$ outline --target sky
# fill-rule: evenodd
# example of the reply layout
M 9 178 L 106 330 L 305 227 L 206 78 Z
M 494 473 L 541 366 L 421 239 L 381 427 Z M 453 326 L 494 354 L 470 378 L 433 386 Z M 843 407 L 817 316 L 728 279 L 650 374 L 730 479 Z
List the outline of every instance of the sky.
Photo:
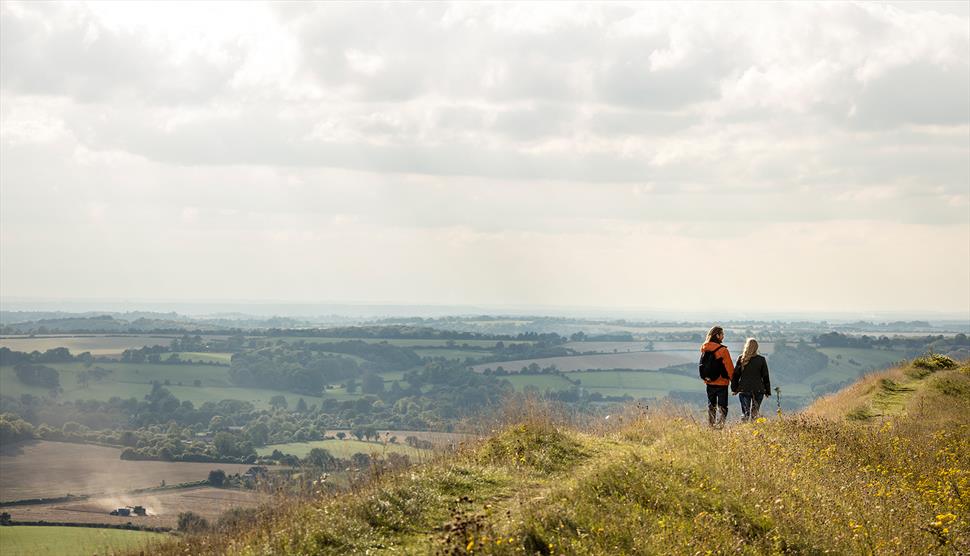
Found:
M 913 311 L 970 314 L 970 10 L 965 3 L 467 4 L 153 3 L 45 3 L 4 1 L 0 6 L 0 299 L 266 300 L 319 302 L 649 308 L 672 311 Z

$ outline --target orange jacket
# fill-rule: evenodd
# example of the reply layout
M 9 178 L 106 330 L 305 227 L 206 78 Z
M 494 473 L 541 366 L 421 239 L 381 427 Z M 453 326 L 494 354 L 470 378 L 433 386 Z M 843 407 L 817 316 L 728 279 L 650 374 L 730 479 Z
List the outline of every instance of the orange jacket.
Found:
M 721 359 L 728 374 L 728 378 L 720 378 L 710 381 L 705 381 L 705 383 L 710 385 L 725 386 L 730 385 L 734 370 L 734 365 L 732 361 L 731 356 L 727 347 L 723 346 L 723 348 L 716 352 L 716 356 Z M 722 346 L 721 344 L 712 341 L 704 343 L 701 347 L 701 352 L 709 351 L 713 351 Z

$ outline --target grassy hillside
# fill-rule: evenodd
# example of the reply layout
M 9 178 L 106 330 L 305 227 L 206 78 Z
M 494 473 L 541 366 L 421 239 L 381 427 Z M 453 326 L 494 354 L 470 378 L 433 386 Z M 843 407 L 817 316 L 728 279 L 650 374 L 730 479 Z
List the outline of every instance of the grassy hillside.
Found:
M 228 554 L 469 553 L 506 554 L 768 554 L 954 554 L 970 552 L 970 366 L 955 367 L 942 358 L 929 358 L 865 379 L 847 390 L 818 402 L 803 414 L 710 430 L 687 411 L 630 408 L 629 413 L 574 426 L 554 417 L 548 408 L 524 404 L 497 433 L 450 458 L 382 477 L 354 493 L 280 506 L 255 526 L 235 534 L 190 537 L 160 553 Z

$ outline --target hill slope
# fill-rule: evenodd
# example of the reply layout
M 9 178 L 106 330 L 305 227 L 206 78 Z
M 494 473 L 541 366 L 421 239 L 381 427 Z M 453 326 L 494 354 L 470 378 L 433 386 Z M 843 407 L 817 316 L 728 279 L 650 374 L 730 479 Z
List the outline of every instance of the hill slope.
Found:
M 169 553 L 294 554 L 368 553 L 609 554 L 798 553 L 954 554 L 970 552 L 970 367 L 952 368 L 943 360 L 929 360 L 868 378 L 810 408 L 804 415 L 729 427 L 718 432 L 705 429 L 686 412 L 631 409 L 631 414 L 579 430 L 555 423 L 541 414 L 522 414 L 521 421 L 450 459 L 382 477 L 357 493 L 282 506 L 270 516 L 235 533 L 190 537 L 169 547 Z

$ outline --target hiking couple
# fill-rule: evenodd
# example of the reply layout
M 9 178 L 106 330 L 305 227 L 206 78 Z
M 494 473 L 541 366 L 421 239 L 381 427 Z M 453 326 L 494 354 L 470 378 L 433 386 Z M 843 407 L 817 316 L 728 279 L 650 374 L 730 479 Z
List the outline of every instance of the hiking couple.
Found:
M 732 395 L 739 395 L 743 422 L 758 418 L 761 404 L 764 398 L 771 395 L 768 366 L 765 358 L 758 353 L 758 342 L 753 338 L 748 338 L 745 343 L 742 355 L 733 364 L 728 348 L 722 344 L 724 337 L 723 327 L 713 326 L 707 334 L 706 341 L 701 347 L 701 355 L 699 363 L 699 374 L 706 384 L 708 403 L 708 414 L 710 427 L 723 428 L 728 412 L 728 387 L 730 386 Z

